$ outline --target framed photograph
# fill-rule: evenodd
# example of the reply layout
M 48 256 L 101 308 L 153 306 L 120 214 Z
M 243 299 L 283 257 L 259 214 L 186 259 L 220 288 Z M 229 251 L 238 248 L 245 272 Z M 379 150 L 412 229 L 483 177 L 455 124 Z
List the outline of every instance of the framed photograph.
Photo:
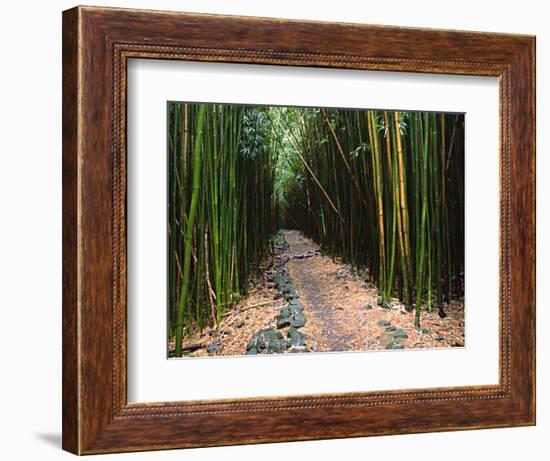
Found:
M 63 13 L 63 449 L 83 454 L 535 425 L 535 38 L 530 36 L 89 7 L 76 7 Z

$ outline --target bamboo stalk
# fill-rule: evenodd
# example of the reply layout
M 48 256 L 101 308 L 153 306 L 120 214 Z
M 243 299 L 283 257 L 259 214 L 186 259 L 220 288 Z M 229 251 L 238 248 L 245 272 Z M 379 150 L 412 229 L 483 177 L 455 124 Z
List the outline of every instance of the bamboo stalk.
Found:
M 344 152 L 332 125 L 329 120 L 327 115 L 325 109 L 320 109 L 323 115 L 329 129 L 335 142 L 339 153 L 351 177 L 357 191 L 358 196 L 362 203 L 367 207 L 367 204 L 360 186 L 357 179 L 353 173 L 344 153 Z
M 182 352 L 183 318 L 184 314 L 184 307 L 187 300 L 191 261 L 191 244 L 199 194 L 199 182 L 200 178 L 203 125 L 205 109 L 205 105 L 200 105 L 199 110 L 197 124 L 197 133 L 194 146 L 193 163 L 193 180 L 191 201 L 189 211 L 185 237 L 185 246 L 183 276 L 183 281 L 179 298 L 176 337 L 176 356 L 181 358 Z
M 238 300 L 247 296 L 249 284 L 255 281 L 262 261 L 269 256 L 271 237 L 279 225 L 299 229 L 319 244 L 325 254 L 340 258 L 355 267 L 368 269 L 367 279 L 377 283 L 380 304 L 386 305 L 391 297 L 399 296 L 407 307 L 416 306 L 415 322 L 418 327 L 422 308 L 430 309 L 433 301 L 441 311 L 444 302 L 463 295 L 464 243 L 463 116 L 390 111 L 364 111 L 329 109 L 239 106 L 215 104 L 174 104 L 169 110 L 169 258 L 170 337 L 187 334 L 221 322 Z M 199 144 L 201 149 L 197 168 L 196 148 Z

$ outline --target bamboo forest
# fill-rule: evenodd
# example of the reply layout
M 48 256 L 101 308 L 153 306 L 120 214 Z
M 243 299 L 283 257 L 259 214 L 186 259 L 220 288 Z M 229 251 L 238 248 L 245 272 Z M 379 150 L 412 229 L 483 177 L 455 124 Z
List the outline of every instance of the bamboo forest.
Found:
M 183 357 L 461 347 L 464 343 L 464 114 L 407 111 L 173 103 L 168 103 L 168 357 Z

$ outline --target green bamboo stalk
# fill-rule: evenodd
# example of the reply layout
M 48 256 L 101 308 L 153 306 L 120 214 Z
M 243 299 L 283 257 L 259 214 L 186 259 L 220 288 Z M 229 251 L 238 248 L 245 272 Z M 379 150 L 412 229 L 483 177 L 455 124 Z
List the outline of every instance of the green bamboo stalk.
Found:
M 183 330 L 184 310 L 187 300 L 189 284 L 191 261 L 191 247 L 195 217 L 197 209 L 197 203 L 199 198 L 202 140 L 203 132 L 203 125 L 205 109 L 205 105 L 200 105 L 197 120 L 197 133 L 194 142 L 193 167 L 193 174 L 192 193 L 185 236 L 185 251 L 184 256 L 183 279 L 179 300 L 176 334 L 176 357 L 182 357 L 182 340 Z
M 427 237 L 426 233 L 428 205 L 428 160 L 429 134 L 429 114 L 425 113 L 423 123 L 420 128 L 423 134 L 422 151 L 422 207 L 420 233 L 420 249 L 418 255 L 418 265 L 416 281 L 416 298 L 415 321 L 415 327 L 420 328 L 421 297 L 422 293 L 424 272 L 424 266 L 426 258 L 425 251 Z
M 425 301 L 429 310 L 433 299 L 441 309 L 443 302 L 463 293 L 463 124 L 456 115 L 343 110 L 245 107 L 208 104 L 203 107 L 202 163 L 195 216 L 190 223 L 194 180 L 194 165 L 200 107 L 197 103 L 170 107 L 170 188 L 169 239 L 170 334 L 192 332 L 221 321 L 223 313 L 247 292 L 247 287 L 257 274 L 258 265 L 268 254 L 270 238 L 279 223 L 302 229 L 304 234 L 317 241 L 327 254 L 340 257 L 355 267 L 369 268 L 369 276 L 378 286 L 381 304 L 386 304 L 395 293 L 409 306 L 416 304 L 416 324 Z M 185 284 L 187 294 L 183 307 L 183 320 L 179 323 L 181 293 Z M 185 256 L 190 258 L 188 279 L 185 283 Z

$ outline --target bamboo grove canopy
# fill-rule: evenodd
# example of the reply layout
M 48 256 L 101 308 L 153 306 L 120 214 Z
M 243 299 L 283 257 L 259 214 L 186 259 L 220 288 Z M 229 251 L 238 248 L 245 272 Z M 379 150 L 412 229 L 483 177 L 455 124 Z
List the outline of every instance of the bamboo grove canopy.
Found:
M 388 305 L 391 297 L 399 297 L 410 310 L 416 308 L 415 324 L 419 326 L 421 309 L 443 308 L 444 303 L 464 295 L 464 114 L 441 113 L 170 103 L 169 108 L 169 335 L 176 338 L 176 356 L 182 356 L 182 336 L 219 323 L 224 312 L 246 295 L 251 282 L 257 277 L 260 263 L 269 255 L 275 234 L 280 227 L 298 229 L 321 246 L 322 251 L 365 270 L 378 289 L 378 305 Z

